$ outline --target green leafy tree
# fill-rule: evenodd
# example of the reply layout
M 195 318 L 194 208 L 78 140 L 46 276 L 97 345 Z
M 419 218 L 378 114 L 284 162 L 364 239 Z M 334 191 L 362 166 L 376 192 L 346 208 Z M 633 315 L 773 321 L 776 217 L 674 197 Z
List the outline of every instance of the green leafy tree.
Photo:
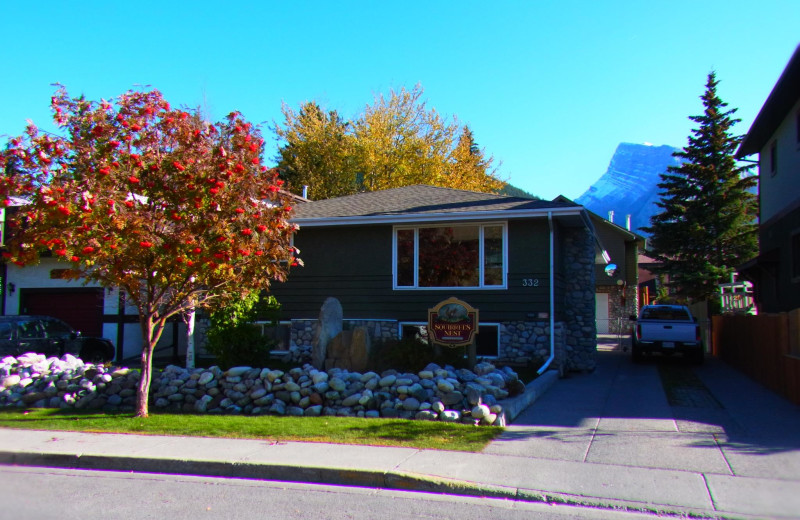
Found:
M 355 165 L 353 159 L 353 137 L 349 131 L 349 124 L 335 111 L 324 112 L 315 102 L 306 102 L 295 112 L 284 103 L 282 110 L 285 120 L 285 126 L 276 126 L 275 131 L 278 137 L 287 143 L 279 149 L 277 160 L 281 178 L 287 182 L 288 188 L 296 193 L 301 193 L 304 186 L 308 186 L 310 190 L 309 196 L 319 200 L 354 193 L 357 189 Z
M 374 191 L 415 184 L 425 184 L 471 190 L 497 192 L 506 184 L 497 178 L 492 162 L 476 145 L 471 131 L 465 127 L 461 129 L 455 120 L 447 120 L 435 111 L 426 107 L 422 88 L 418 86 L 410 90 L 403 88 L 386 96 L 380 95 L 353 121 L 344 122 L 335 111 L 324 113 L 316 103 L 304 103 L 297 113 L 284 106 L 284 124 L 275 128 L 276 135 L 284 142 L 279 148 L 278 168 L 283 178 L 298 192 L 302 185 L 310 185 L 310 198 L 318 199 L 366 191 Z
M 172 108 L 158 91 L 125 93 L 114 104 L 69 97 L 62 87 L 51 100 L 55 120 L 65 135 L 42 134 L 31 124 L 24 136 L 12 139 L 10 148 L 0 156 L 2 163 L 20 164 L 0 179 L 0 202 L 7 207 L 9 195 L 21 195 L 30 202 L 17 213 L 7 241 L 6 258 L 22 266 L 36 262 L 43 250 L 71 264 L 73 276 L 124 290 L 128 300 L 137 306 L 143 339 L 142 374 L 138 391 L 137 416 L 147 417 L 153 351 L 169 319 L 195 307 L 221 306 L 267 288 L 272 280 L 284 280 L 295 260 L 291 237 L 297 227 L 290 223 L 291 207 L 275 173 L 260 164 L 263 142 L 257 129 L 235 112 L 216 125 L 205 122 L 197 113 Z
M 667 172 L 661 175 L 660 191 L 661 199 L 657 204 L 662 211 L 652 217 L 650 227 L 644 229 L 652 234 L 650 241 L 653 255 L 662 265 L 656 271 L 669 276 L 669 284 L 677 296 L 698 302 L 711 297 L 717 290 L 717 284 L 728 280 L 735 267 L 757 253 L 757 200 L 751 189 L 756 185 L 756 178 L 748 174 L 749 166 L 738 165 L 733 156 L 742 137 L 731 135 L 731 128 L 740 120 L 732 118 L 736 109 L 726 110 L 727 104 L 717 96 L 717 78 L 713 71 L 708 75 L 705 92 L 701 97 L 704 108 L 704 114 L 690 117 L 698 125 L 689 137 L 687 146 L 673 155 L 683 160 L 680 166 L 669 167 Z

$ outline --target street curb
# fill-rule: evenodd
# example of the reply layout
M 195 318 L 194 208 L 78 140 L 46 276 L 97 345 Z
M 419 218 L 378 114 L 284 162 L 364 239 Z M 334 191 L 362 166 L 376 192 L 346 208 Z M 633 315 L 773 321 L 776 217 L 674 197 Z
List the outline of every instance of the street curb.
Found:
M 256 463 L 239 463 L 116 456 L 45 453 L 25 453 L 0 451 L 0 464 L 22 466 L 46 467 L 66 469 L 202 476 L 215 478 L 234 478 L 325 485 L 349 486 L 463 496 L 492 498 L 528 502 L 676 516 L 690 515 L 695 518 L 746 518 L 742 515 L 729 515 L 713 511 L 662 505 L 648 504 L 604 498 L 565 494 L 505 486 L 480 484 L 472 482 L 405 472 L 388 472 L 354 469 L 293 466 Z

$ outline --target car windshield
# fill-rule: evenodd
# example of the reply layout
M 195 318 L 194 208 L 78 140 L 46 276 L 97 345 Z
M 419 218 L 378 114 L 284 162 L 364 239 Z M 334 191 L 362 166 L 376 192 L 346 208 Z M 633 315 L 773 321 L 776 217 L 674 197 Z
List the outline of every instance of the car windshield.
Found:
M 677 321 L 689 321 L 689 315 L 685 310 L 678 308 L 673 308 L 665 307 L 667 308 L 652 307 L 643 309 L 642 314 L 642 319 L 666 320 Z

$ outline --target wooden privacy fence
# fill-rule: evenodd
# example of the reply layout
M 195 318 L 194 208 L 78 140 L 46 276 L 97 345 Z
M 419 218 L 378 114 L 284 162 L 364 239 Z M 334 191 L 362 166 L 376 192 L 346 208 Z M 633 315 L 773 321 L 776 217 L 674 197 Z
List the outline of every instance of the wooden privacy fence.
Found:
M 800 404 L 800 308 L 787 313 L 760 315 L 730 315 L 714 316 L 712 323 L 712 353 L 726 362 L 772 390 L 783 395 L 796 404 Z

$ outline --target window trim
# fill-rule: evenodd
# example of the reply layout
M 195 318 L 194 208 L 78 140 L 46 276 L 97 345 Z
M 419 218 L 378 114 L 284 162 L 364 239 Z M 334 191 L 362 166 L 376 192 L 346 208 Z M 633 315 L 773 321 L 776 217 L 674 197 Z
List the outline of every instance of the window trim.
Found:
M 477 359 L 492 359 L 496 360 L 501 358 L 501 352 L 502 324 L 499 322 L 479 322 L 478 325 L 479 331 L 481 327 L 495 327 L 497 330 L 497 336 L 496 355 L 483 355 L 477 354 Z M 410 321 L 400 321 L 398 324 L 398 338 L 403 339 L 403 328 L 407 326 L 414 327 L 428 327 L 428 322 Z M 477 352 L 477 340 L 480 336 L 479 332 L 476 336 L 476 354 Z
M 411 225 L 393 225 L 392 256 L 392 266 L 393 290 L 407 291 L 469 291 L 506 290 L 508 286 L 508 220 L 496 221 L 452 222 L 440 223 L 436 222 Z M 448 227 L 479 227 L 479 277 L 480 285 L 476 286 L 419 287 L 419 229 L 424 228 L 445 228 Z M 502 251 L 502 285 L 484 285 L 485 253 L 484 231 L 486 227 L 501 227 L 503 244 Z M 414 260 L 413 273 L 414 281 L 412 286 L 398 286 L 398 231 L 414 230 Z

